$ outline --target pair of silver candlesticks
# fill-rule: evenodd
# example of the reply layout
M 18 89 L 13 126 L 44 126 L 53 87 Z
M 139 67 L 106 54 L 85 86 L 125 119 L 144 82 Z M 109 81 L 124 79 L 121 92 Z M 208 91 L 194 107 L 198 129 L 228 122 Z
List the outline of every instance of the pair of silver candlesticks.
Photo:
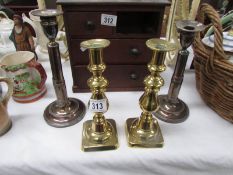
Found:
M 162 147 L 164 140 L 157 121 L 153 115 L 164 121 L 174 123 L 182 122 L 187 119 L 189 112 L 187 105 L 181 100 L 178 97 L 183 79 L 184 70 L 189 53 L 187 49 L 193 42 L 195 34 L 203 29 L 203 25 L 195 21 L 189 21 L 178 21 L 176 24 L 180 37 L 180 41 L 182 48 L 179 52 L 176 65 L 169 89 L 168 95 L 157 95 L 164 82 L 163 78 L 159 74 L 167 69 L 164 63 L 167 52 L 177 49 L 176 45 L 160 39 L 149 39 L 146 43 L 147 47 L 153 51 L 152 58 L 147 67 L 150 73 L 144 80 L 145 90 L 139 101 L 142 112 L 140 118 L 129 118 L 126 122 L 126 129 L 129 146 L 150 147 Z M 108 110 L 109 104 L 108 100 L 105 94 L 108 82 L 102 75 L 106 67 L 103 61 L 103 49 L 107 47 L 111 43 L 105 39 L 93 39 L 81 42 L 81 47 L 89 50 L 89 55 L 90 61 L 88 67 L 93 76 L 88 79 L 87 83 L 91 90 L 92 94 L 88 104 L 89 110 L 94 113 L 93 120 L 86 121 L 83 125 L 83 130 L 82 149 L 85 151 L 102 150 L 117 149 L 118 143 L 116 124 L 113 119 L 105 119 L 103 114 Z M 48 47 L 50 61 L 53 78 L 53 84 L 56 92 L 57 100 L 53 102 L 45 109 L 44 118 L 49 125 L 56 127 L 65 127 L 70 126 L 80 121 L 84 116 L 86 112 L 85 106 L 82 101 L 74 98 L 68 98 L 64 79 L 62 69 L 60 57 L 59 47 L 55 40 L 58 30 L 56 16 L 61 15 L 62 12 L 55 10 L 38 10 L 33 12 L 33 15 L 40 16 L 43 29 L 49 40 Z

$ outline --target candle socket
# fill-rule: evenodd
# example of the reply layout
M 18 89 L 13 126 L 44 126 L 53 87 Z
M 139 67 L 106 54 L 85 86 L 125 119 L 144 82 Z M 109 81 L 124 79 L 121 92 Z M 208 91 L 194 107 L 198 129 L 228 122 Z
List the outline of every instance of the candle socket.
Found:
M 189 113 L 189 109 L 187 105 L 180 99 L 178 97 L 182 84 L 187 60 L 189 55 L 189 51 L 186 49 L 193 43 L 195 36 L 195 34 L 200 31 L 204 29 L 204 25 L 200 23 L 195 21 L 187 20 L 180 20 L 182 21 L 177 21 L 176 25 L 178 33 L 180 33 L 180 41 L 182 49 L 178 52 L 178 54 L 176 64 L 173 75 L 171 81 L 168 93 L 167 95 L 159 95 L 158 99 L 160 104 L 159 109 L 155 112 L 152 114 L 155 116 L 159 119 L 169 123 L 177 123 L 184 122 L 188 117 Z
M 157 96 L 160 89 L 164 84 L 164 80 L 159 74 L 167 69 L 164 63 L 165 58 L 167 52 L 172 51 L 176 49 L 175 45 L 163 40 L 157 39 L 151 39 L 146 42 L 147 47 L 151 49 L 153 52 L 152 58 L 150 62 L 147 67 L 150 73 L 144 80 L 145 87 L 145 91 L 139 100 L 140 107 L 142 111 L 140 118 L 130 118 L 126 120 L 126 132 L 129 146 L 136 147 L 146 147 L 150 148 L 157 147 L 162 147 L 164 143 L 164 140 L 158 123 L 156 119 L 152 117 L 152 112 L 157 110 L 159 105 L 158 103 Z
M 82 151 L 93 151 L 110 150 L 118 148 L 118 141 L 116 125 L 115 121 L 112 119 L 105 119 L 104 114 L 108 109 L 109 105 L 108 100 L 105 94 L 106 88 L 108 86 L 108 82 L 102 75 L 102 74 L 106 68 L 106 66 L 103 61 L 103 48 L 109 47 L 110 41 L 103 39 L 93 39 L 91 40 L 83 41 L 80 46 L 89 50 L 89 55 L 90 61 L 88 66 L 88 70 L 94 75 L 88 79 L 87 83 L 91 90 L 92 94 L 88 104 L 89 108 L 94 114 L 93 120 L 89 120 L 84 122 L 83 126 L 82 141 Z
M 48 124 L 54 127 L 67 127 L 75 124 L 81 120 L 84 116 L 86 112 L 85 106 L 83 102 L 78 99 L 74 98 L 68 98 L 67 93 L 66 86 L 63 74 L 60 53 L 59 48 L 59 44 L 55 41 L 58 31 L 58 26 L 56 16 L 63 14 L 60 11 L 52 9 L 48 10 L 34 10 L 31 15 L 39 16 L 41 20 L 41 24 L 45 34 L 49 40 L 49 43 L 47 44 L 53 80 L 53 84 L 57 100 L 53 102 L 47 106 L 44 112 L 44 118 Z

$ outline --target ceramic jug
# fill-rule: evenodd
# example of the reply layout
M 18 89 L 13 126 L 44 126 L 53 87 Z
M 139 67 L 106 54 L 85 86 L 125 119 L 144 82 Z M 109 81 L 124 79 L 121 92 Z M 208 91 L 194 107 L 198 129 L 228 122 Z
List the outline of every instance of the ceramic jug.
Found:
M 34 52 L 24 51 L 16 51 L 18 52 L 11 53 L 6 55 L 1 58 L 0 63 L 0 67 L 3 71 L 3 75 L 5 74 L 6 77 L 13 78 L 14 82 L 14 86 L 13 99 L 14 100 L 21 103 L 26 103 L 33 102 L 40 99 L 41 98 L 45 95 L 46 91 L 46 86 L 45 84 L 47 77 L 46 73 L 42 65 L 36 61 Z
M 0 99 L 2 96 L 2 86 L 0 84 Z
M 1 98 L 0 99 L 0 136 L 6 133 L 11 127 L 12 123 L 8 115 L 7 106 L 9 100 L 13 93 L 13 80 L 9 78 L 0 77 L 0 82 L 4 82 L 6 83 L 8 87 L 8 91 L 7 91 L 6 95 Z
M 35 31 L 37 40 L 37 43 L 39 47 L 39 50 L 44 53 L 47 53 L 48 52 L 47 47 L 48 40 L 43 31 L 42 27 L 40 23 L 40 18 L 36 16 L 32 15 L 32 12 L 35 10 L 31 10 L 29 13 L 29 18 L 24 14 L 22 14 L 23 21 L 28 23 L 32 26 Z
M 13 44 L 11 40 L 9 38 L 10 35 L 14 26 L 14 22 L 10 19 L 8 17 L 3 11 L 0 11 L 0 15 L 1 14 L 6 17 L 5 18 L 1 18 L 0 21 L 0 40 L 1 46 L 5 47 L 4 48 L 12 46 Z

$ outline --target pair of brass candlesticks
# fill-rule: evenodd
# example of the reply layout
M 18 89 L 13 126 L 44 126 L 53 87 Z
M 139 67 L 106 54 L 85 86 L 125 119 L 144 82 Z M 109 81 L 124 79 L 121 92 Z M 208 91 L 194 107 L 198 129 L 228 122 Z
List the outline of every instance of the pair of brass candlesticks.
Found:
M 108 100 L 104 93 L 109 82 L 102 76 L 102 74 L 106 67 L 103 61 L 103 48 L 107 47 L 110 43 L 107 39 L 94 39 L 92 40 L 88 40 L 81 43 L 81 47 L 89 50 L 89 54 L 90 62 L 88 66 L 89 71 L 93 73 L 93 75 L 87 82 L 92 92 L 92 95 L 88 105 L 90 110 L 94 112 L 93 120 L 86 121 L 83 126 L 83 131 L 82 148 L 84 151 L 103 150 L 116 149 L 118 145 L 117 133 L 115 121 L 111 119 L 106 120 L 103 114 L 108 108 Z M 157 94 L 161 86 L 165 83 L 160 75 L 161 72 L 165 71 L 166 67 L 164 63 L 166 52 L 171 51 L 176 49 L 176 46 L 164 40 L 156 39 L 151 39 L 146 42 L 147 47 L 154 51 L 151 62 L 148 64 L 148 68 L 151 74 L 145 78 L 144 82 L 145 86 L 145 91 L 139 101 L 141 109 L 143 111 L 140 118 L 131 118 L 126 121 L 126 128 L 128 140 L 130 146 L 155 147 L 161 147 L 163 144 L 163 138 L 157 121 L 152 117 L 152 113 L 158 108 Z
M 187 47 L 192 43 L 195 33 L 203 28 L 202 25 L 193 21 L 181 21 L 177 23 L 177 27 L 180 34 L 182 49 L 179 53 L 178 59 L 169 92 L 169 98 L 164 98 L 167 100 L 158 99 L 158 93 L 161 87 L 164 83 L 163 79 L 160 75 L 161 72 L 165 71 L 166 67 L 164 63 L 166 53 L 176 49 L 176 45 L 160 39 L 151 39 L 146 42 L 147 47 L 153 51 L 152 58 L 148 65 L 148 69 L 150 73 L 144 80 L 145 90 L 139 101 L 142 112 L 140 118 L 129 118 L 126 122 L 126 129 L 129 146 L 148 147 L 162 147 L 164 140 L 158 122 L 152 115 L 153 112 L 157 117 L 166 121 L 176 120 L 181 122 L 181 119 L 177 120 L 177 116 L 182 118 L 184 114 L 188 115 L 188 112 L 176 112 L 174 109 L 180 109 L 179 103 L 187 111 L 186 105 L 180 100 L 177 97 L 182 83 L 184 70 L 188 55 Z M 107 47 L 110 43 L 107 39 L 95 39 L 82 42 L 81 47 L 88 49 L 90 61 L 88 68 L 93 75 L 87 82 L 91 90 L 92 94 L 88 104 L 89 109 L 94 113 L 93 120 L 86 121 L 83 126 L 82 141 L 82 148 L 84 151 L 105 150 L 116 149 L 118 146 L 118 142 L 116 124 L 113 119 L 105 119 L 103 114 L 108 111 L 109 104 L 105 92 L 109 82 L 101 75 L 107 67 L 103 61 L 103 49 Z M 49 39 L 48 47 L 49 55 L 53 78 L 53 83 L 55 90 L 57 100 L 49 105 L 45 110 L 44 117 L 48 124 L 55 127 L 66 127 L 74 124 L 80 121 L 85 116 L 85 105 L 80 100 L 73 98 L 68 98 L 62 70 L 59 47 L 55 40 L 57 33 L 57 25 L 56 16 L 63 14 L 56 10 L 38 10 L 33 12 L 33 15 L 40 16 L 42 26 L 46 35 Z M 170 99 L 175 103 L 170 103 Z M 176 115 L 172 119 L 172 114 Z M 170 107 L 173 110 L 169 111 Z

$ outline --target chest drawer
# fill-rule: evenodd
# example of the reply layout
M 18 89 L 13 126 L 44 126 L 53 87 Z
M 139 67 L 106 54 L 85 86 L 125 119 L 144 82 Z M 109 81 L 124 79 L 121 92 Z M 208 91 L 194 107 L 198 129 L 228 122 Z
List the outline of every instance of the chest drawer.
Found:
M 145 76 L 149 74 L 146 65 L 108 65 L 103 75 L 107 78 L 109 82 L 109 87 L 108 85 L 107 91 L 120 91 L 139 90 L 143 90 L 144 86 L 143 81 Z M 86 66 L 74 66 L 72 70 L 74 83 L 73 87 L 73 91 L 76 92 L 88 92 L 90 91 L 88 86 L 87 85 L 87 80 L 93 75 L 88 71 Z
M 106 35 L 111 35 L 113 32 L 113 28 L 109 26 L 107 26 L 101 25 L 101 14 L 104 13 L 111 14 L 111 12 L 72 12 L 65 14 L 65 16 L 64 16 L 66 24 L 67 24 L 66 27 L 68 27 L 67 31 L 69 31 L 69 35 L 73 36 L 77 36 L 80 38 L 85 38 L 86 36 L 91 37 L 101 36 Z
M 66 32 L 73 79 L 73 91 L 78 92 L 82 91 L 90 92 L 89 88 L 86 83 L 87 79 L 91 77 L 91 74 L 86 67 L 89 62 L 88 50 L 82 52 L 80 49 L 80 43 L 85 40 L 99 38 L 104 38 L 110 40 L 111 42 L 110 46 L 104 49 L 104 61 L 108 67 L 104 73 L 104 74 L 108 79 L 110 84 L 107 91 L 142 90 L 144 89 L 143 81 L 144 77 L 149 73 L 146 66 L 150 60 L 153 52 L 147 48 L 145 44 L 146 40 L 152 38 L 159 38 L 162 24 L 164 11 L 165 7 L 171 4 L 170 0 L 150 0 L 146 1 L 140 0 L 105 0 L 107 1 L 93 0 L 86 1 L 80 0 L 57 0 L 57 4 L 63 5 L 62 6 L 64 21 Z M 115 27 L 101 25 L 101 15 L 104 14 L 117 15 L 117 22 Z
M 111 43 L 110 46 L 105 49 L 104 50 L 104 60 L 106 64 L 116 65 L 117 64 L 146 64 L 151 58 L 152 52 L 145 46 L 146 39 L 110 39 Z M 83 40 L 76 39 L 72 39 L 70 44 L 70 48 L 71 64 L 74 65 L 79 65 L 88 64 L 89 62 L 88 52 L 87 50 L 83 52 L 80 49 L 80 44 Z

